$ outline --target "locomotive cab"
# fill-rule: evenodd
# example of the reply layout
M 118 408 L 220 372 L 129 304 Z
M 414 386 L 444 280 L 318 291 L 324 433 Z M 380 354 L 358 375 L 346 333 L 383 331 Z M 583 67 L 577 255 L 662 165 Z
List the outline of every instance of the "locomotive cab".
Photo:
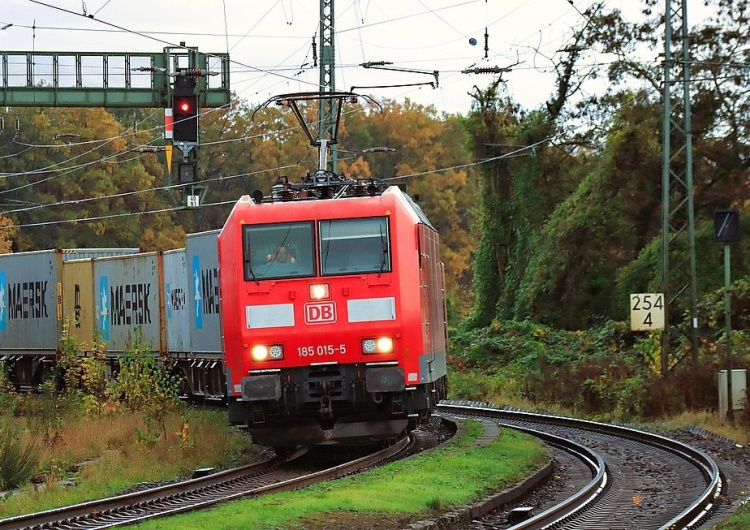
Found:
M 220 279 L 230 421 L 247 427 L 256 443 L 280 448 L 301 444 L 370 441 L 394 438 L 421 417 L 428 415 L 446 394 L 445 312 L 442 267 L 438 256 L 437 234 L 416 205 L 399 189 L 393 186 L 378 196 L 350 197 L 333 200 L 293 200 L 259 204 L 246 197 L 239 200 L 219 236 Z

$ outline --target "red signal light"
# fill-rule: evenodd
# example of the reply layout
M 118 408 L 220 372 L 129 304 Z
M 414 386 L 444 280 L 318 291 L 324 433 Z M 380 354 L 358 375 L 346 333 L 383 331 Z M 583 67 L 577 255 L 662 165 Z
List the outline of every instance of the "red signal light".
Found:
M 198 142 L 198 106 L 197 95 L 193 94 L 191 95 L 174 95 L 172 103 L 173 113 L 173 141 L 181 141 Z

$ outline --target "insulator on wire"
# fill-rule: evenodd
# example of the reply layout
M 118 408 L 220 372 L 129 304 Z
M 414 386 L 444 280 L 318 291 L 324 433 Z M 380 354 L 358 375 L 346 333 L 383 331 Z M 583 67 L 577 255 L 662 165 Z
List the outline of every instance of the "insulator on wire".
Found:
M 317 46 L 315 36 L 313 36 L 312 45 L 313 64 L 314 68 L 318 66 Z
M 213 72 L 196 68 L 186 68 L 179 71 L 177 75 L 183 77 L 194 78 L 210 76 L 218 75 L 218 72 Z
M 156 72 L 165 72 L 167 68 L 160 67 L 156 67 L 152 66 L 150 67 L 140 67 L 132 68 L 132 71 L 147 72 L 155 73 Z
M 476 74 L 497 74 L 503 72 L 509 71 L 509 68 L 500 68 L 498 65 L 493 67 L 483 67 L 471 68 L 463 70 L 462 69 L 462 73 L 469 74 L 471 73 Z
M 130 151 L 135 152 L 148 153 L 152 153 L 161 152 L 166 150 L 164 146 L 141 146 L 130 149 Z
M 383 146 L 374 146 L 376 147 L 366 148 L 362 150 L 362 153 L 383 152 L 395 152 L 396 150 L 395 148 Z

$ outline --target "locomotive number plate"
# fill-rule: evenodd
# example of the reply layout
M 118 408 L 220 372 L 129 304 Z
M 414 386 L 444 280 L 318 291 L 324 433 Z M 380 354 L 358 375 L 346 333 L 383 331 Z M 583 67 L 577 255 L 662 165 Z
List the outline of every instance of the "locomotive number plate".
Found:
M 299 357 L 320 357 L 329 356 L 337 354 L 346 354 L 346 344 L 341 344 L 337 345 L 327 344 L 328 345 L 306 346 L 298 347 L 297 349 Z

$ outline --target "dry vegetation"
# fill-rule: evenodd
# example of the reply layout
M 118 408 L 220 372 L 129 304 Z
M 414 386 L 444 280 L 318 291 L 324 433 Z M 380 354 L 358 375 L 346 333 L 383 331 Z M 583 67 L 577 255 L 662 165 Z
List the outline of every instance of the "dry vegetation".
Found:
M 254 460 L 259 457 L 259 449 L 251 445 L 249 436 L 228 427 L 224 409 L 171 412 L 165 420 L 166 432 L 155 439 L 141 435 L 148 428 L 142 415 L 137 413 L 122 413 L 92 417 L 69 404 L 52 425 L 39 421 L 39 416 L 3 417 L 0 423 L 4 431 L 13 433 L 22 446 L 34 448 L 34 469 L 31 482 L 26 482 L 17 489 L 8 484 L 4 502 L 0 502 L 0 517 L 8 516 L 120 493 L 140 483 L 165 481 L 189 477 L 194 469 L 202 467 L 224 468 Z M 51 398 L 43 396 L 22 397 L 23 405 L 50 404 Z M 17 455 L 10 454 L 0 459 L 0 472 L 18 460 Z

